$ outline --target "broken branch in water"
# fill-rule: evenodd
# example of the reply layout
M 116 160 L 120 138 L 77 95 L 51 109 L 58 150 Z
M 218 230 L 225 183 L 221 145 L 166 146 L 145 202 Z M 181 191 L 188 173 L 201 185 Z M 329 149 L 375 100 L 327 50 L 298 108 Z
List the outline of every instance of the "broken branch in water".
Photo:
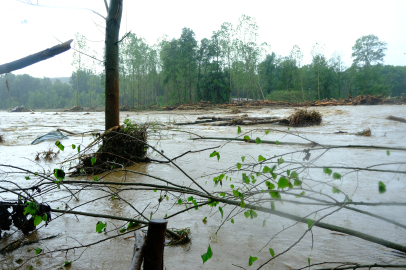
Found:
M 406 123 L 406 119 L 404 118 L 392 116 L 388 116 L 386 119 L 400 122 L 405 123 Z

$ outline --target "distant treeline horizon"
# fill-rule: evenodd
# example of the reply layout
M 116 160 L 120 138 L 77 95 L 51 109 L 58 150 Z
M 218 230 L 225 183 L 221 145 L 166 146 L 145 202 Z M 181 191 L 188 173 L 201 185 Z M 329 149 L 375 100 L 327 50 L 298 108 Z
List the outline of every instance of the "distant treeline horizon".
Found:
M 264 99 L 298 102 L 329 98 L 344 98 L 350 95 L 368 95 L 400 96 L 406 94 L 406 66 L 384 65 L 383 61 L 387 44 L 374 35 L 363 36 L 356 40 L 353 48 L 353 63 L 343 63 L 341 54 L 335 53 L 328 59 L 324 54 L 323 46 L 316 43 L 311 52 L 312 60 L 310 64 L 303 65 L 303 55 L 299 47 L 295 45 L 288 56 L 282 56 L 270 51 L 268 44 L 257 44 L 257 26 L 253 18 L 243 15 L 235 28 L 230 22 L 222 24 L 220 30 L 214 31 L 211 39 L 196 40 L 194 31 L 184 27 L 179 38 L 170 40 L 163 39 L 158 43 L 151 46 L 143 39 L 132 33 L 126 36 L 120 44 L 120 104 L 143 108 L 153 105 L 166 106 L 203 100 L 218 103 L 228 102 L 233 98 Z M 73 65 L 75 70 L 69 79 L 70 84 L 63 83 L 57 78 L 53 84 L 50 78 L 34 78 L 27 74 L 19 75 L 9 74 L 0 76 L 0 110 L 22 105 L 34 109 L 54 109 L 71 107 L 78 104 L 84 107 L 104 107 L 104 74 L 95 72 L 97 63 L 78 53 L 74 53 Z M 74 47 L 83 52 L 88 52 L 85 37 L 77 33 Z

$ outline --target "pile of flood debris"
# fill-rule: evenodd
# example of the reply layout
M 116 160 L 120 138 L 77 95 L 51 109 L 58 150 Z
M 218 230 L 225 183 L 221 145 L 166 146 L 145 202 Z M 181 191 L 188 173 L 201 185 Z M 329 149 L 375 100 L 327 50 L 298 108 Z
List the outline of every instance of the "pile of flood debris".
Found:
M 22 105 L 21 106 L 17 106 L 14 108 L 9 109 L 9 112 L 34 112 L 33 110 L 26 108 Z
M 161 110 L 209 110 L 215 108 L 237 110 L 242 108 L 257 107 L 287 106 L 296 107 L 323 106 L 343 106 L 366 105 L 395 105 L 406 104 L 406 97 L 402 96 L 398 97 L 384 97 L 381 95 L 376 96 L 368 95 L 361 95 L 354 97 L 350 95 L 344 99 L 326 99 L 314 101 L 308 101 L 301 103 L 294 103 L 281 101 L 263 100 L 240 101 L 234 100 L 230 102 L 222 104 L 216 104 L 209 101 L 202 101 L 193 103 L 191 102 L 185 104 L 161 107 Z
M 83 107 L 76 105 L 69 109 L 65 109 L 64 112 L 76 112 L 83 111 L 84 109 Z
M 291 115 L 289 117 L 283 118 L 275 116 L 265 117 L 250 117 L 246 114 L 241 115 L 237 116 L 226 116 L 222 117 L 210 116 L 206 116 L 198 117 L 196 121 L 193 122 L 175 123 L 175 125 L 190 125 L 199 124 L 213 126 L 232 126 L 251 125 L 270 124 L 277 123 L 297 127 L 302 126 L 306 126 L 319 125 L 322 120 L 322 116 L 319 112 L 312 110 L 302 109 L 304 110 L 297 110 Z
M 79 157 L 80 161 L 78 165 L 70 169 L 74 169 L 71 175 L 95 175 L 119 167 L 125 167 L 133 164 L 137 162 L 146 162 L 150 161 L 147 155 L 147 131 L 149 127 L 149 123 L 141 124 L 133 124 L 127 119 L 122 125 L 111 128 L 100 135 L 90 144 L 84 149 L 83 154 Z M 89 153 L 93 146 L 99 145 L 100 143 L 98 150 L 93 153 Z

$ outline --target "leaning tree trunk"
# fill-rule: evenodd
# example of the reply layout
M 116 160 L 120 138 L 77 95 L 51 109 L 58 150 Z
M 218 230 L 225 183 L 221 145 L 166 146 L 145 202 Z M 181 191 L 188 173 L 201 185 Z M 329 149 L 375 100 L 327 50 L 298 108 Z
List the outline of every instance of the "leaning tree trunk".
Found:
M 106 73 L 105 82 L 105 128 L 106 130 L 119 125 L 119 45 L 118 45 L 120 25 L 121 21 L 123 6 L 123 0 L 111 0 L 108 11 L 108 15 L 106 19 L 105 53 L 105 75 Z

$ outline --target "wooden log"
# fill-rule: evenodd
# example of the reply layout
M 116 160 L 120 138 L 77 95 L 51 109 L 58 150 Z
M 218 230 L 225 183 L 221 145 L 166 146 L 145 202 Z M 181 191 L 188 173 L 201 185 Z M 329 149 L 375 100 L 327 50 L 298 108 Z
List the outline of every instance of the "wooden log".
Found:
M 404 118 L 392 116 L 388 116 L 386 119 L 400 122 L 405 123 L 406 123 L 406 119 Z
M 36 63 L 47 59 L 53 57 L 70 49 L 70 45 L 73 40 L 72 38 L 71 40 L 70 40 L 66 42 L 47 49 L 32 55 L 30 55 L 15 61 L 1 65 L 0 66 L 0 74 L 8 73 L 16 70 L 21 69 Z
M 144 250 L 145 242 L 145 235 L 144 233 L 140 231 L 136 231 L 135 233 L 135 237 L 134 252 L 132 262 L 130 267 L 129 270 L 140 270 L 143 259 Z
M 144 270 L 162 270 L 163 268 L 164 242 L 165 240 L 166 229 L 168 221 L 164 219 L 152 219 L 149 223 L 147 236 L 144 251 Z

